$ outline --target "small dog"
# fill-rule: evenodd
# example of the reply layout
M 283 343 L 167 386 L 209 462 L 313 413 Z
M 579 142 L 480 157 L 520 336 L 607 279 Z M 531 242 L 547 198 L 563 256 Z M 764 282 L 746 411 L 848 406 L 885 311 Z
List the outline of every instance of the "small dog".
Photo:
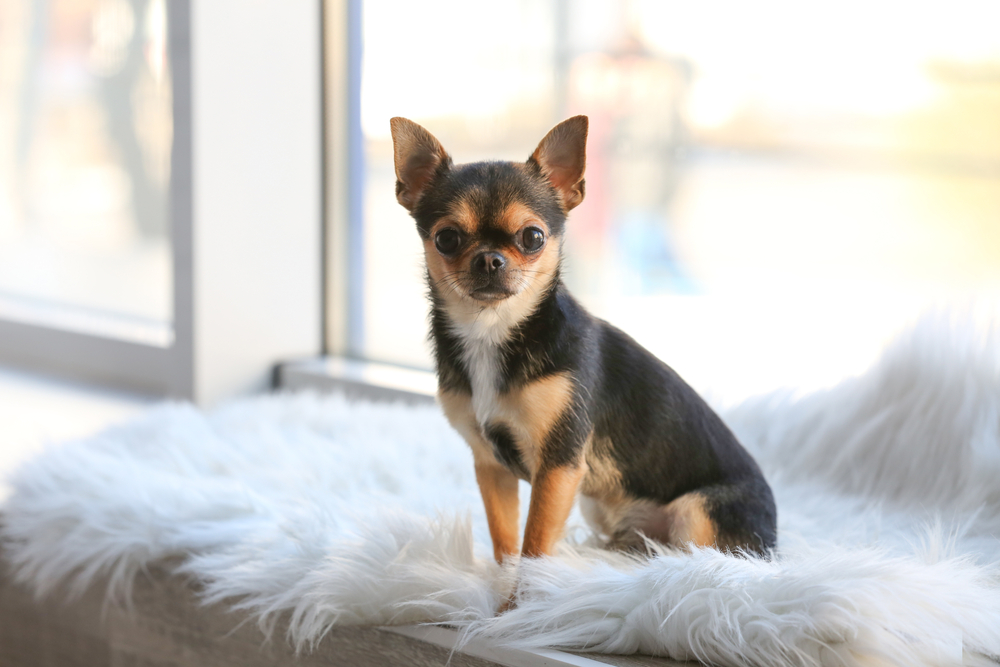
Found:
M 391 119 L 398 202 L 412 214 L 424 245 L 431 310 L 431 333 L 439 383 L 439 400 L 450 423 L 471 446 L 497 562 L 518 553 L 528 558 L 552 554 L 578 493 L 585 518 L 612 548 L 645 551 L 645 537 L 671 546 L 694 545 L 765 554 L 776 544 L 776 509 L 770 489 L 755 461 L 711 408 L 674 371 L 617 328 L 588 314 L 566 289 L 560 277 L 561 250 L 567 213 L 583 201 L 587 118 L 579 115 L 555 126 L 525 163 L 489 162 L 455 165 L 438 140 L 419 125 L 400 117 Z M 518 479 L 530 481 L 532 489 L 523 542 L 519 549 Z

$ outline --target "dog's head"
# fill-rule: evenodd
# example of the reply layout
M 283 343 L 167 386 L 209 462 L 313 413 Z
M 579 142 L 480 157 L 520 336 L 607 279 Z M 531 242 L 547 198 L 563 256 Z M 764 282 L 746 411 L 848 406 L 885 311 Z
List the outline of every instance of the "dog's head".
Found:
M 529 301 L 550 286 L 558 273 L 563 231 L 567 213 L 584 199 L 585 150 L 588 122 L 584 115 L 561 122 L 547 134 L 525 163 L 485 162 L 455 165 L 438 140 L 418 124 L 404 118 L 392 118 L 397 199 L 413 216 L 424 245 L 428 273 L 433 294 L 447 304 L 491 308 L 516 301 Z

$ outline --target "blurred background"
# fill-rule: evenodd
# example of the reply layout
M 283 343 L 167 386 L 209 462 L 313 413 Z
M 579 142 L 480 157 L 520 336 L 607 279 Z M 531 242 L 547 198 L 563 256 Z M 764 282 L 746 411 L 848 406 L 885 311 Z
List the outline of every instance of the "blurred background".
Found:
M 165 346 L 172 341 L 172 273 L 168 202 L 172 132 L 171 88 L 165 0 L 0 0 L 0 315 L 63 328 L 110 335 Z
M 343 271 L 345 296 L 329 291 L 320 305 L 347 333 L 312 350 L 420 369 L 429 368 L 421 246 L 411 221 L 395 200 L 389 118 L 400 114 L 426 126 L 460 162 L 498 158 L 524 161 L 552 125 L 573 114 L 590 116 L 586 198 L 567 225 L 565 277 L 571 289 L 595 313 L 620 326 L 722 403 L 785 385 L 810 390 L 864 369 L 887 339 L 931 305 L 995 303 L 1000 293 L 1000 19 L 1000 4 L 984 0 L 920 3 L 891 0 L 849 0 L 827 5 L 778 0 L 749 3 L 666 0 L 517 0 L 508 2 L 344 0 L 308 3 L 309 22 L 284 21 L 290 6 L 264 0 L 216 5 L 215 18 L 228 11 L 252 48 L 270 49 L 267 31 L 306 31 L 324 46 L 308 53 L 318 71 L 336 48 L 347 58 L 314 85 L 345 90 L 345 134 L 325 143 L 323 160 L 282 163 L 264 149 L 230 153 L 233 167 L 256 163 L 314 181 L 336 171 L 351 187 L 324 193 L 327 200 L 349 199 L 340 215 L 318 213 L 312 224 L 341 247 L 325 248 L 327 271 Z M 235 89 L 261 106 L 282 104 L 265 82 L 282 74 L 278 50 L 268 71 L 242 68 L 237 49 L 217 40 L 210 49 L 171 39 L 178 7 L 206 7 L 211 0 L 0 0 L 0 320 L 168 349 L 177 341 L 178 231 L 175 185 L 176 64 L 178 53 L 198 64 L 229 49 Z M 284 141 L 288 128 L 263 125 L 233 145 Z M 239 21 L 266 12 L 257 34 Z M 275 187 L 263 175 L 251 189 Z M 333 33 L 329 16 L 343 13 Z
M 1000 285 L 1000 31 L 1000 3 L 972 0 L 940 4 L 854 0 L 825 5 L 778 0 L 751 3 L 654 0 L 552 0 L 493 3 L 364 1 L 360 123 L 364 138 L 364 279 L 358 283 L 364 321 L 358 354 L 422 367 L 430 364 L 424 338 L 420 246 L 405 212 L 395 203 L 389 116 L 404 115 L 426 126 L 460 162 L 491 158 L 525 160 L 551 125 L 574 113 L 590 116 L 586 201 L 571 214 L 566 241 L 566 282 L 594 312 L 621 326 L 696 384 L 731 399 L 784 384 L 811 389 L 865 368 L 887 338 L 928 306 L 994 298 Z

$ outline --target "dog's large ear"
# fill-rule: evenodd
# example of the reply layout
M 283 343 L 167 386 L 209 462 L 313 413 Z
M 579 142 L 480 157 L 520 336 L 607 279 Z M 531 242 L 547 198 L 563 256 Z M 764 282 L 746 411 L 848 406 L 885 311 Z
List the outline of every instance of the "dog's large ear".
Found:
M 451 160 L 439 141 L 421 126 L 405 118 L 395 117 L 390 120 L 391 132 L 394 144 L 394 159 L 396 179 L 396 196 L 400 204 L 410 211 L 414 209 L 424 190 L 440 167 L 449 165 Z
M 556 126 L 545 136 L 527 162 L 536 164 L 541 172 L 559 193 L 566 211 L 573 209 L 583 201 L 585 193 L 584 175 L 586 158 L 586 142 L 588 131 L 588 116 L 580 115 L 566 120 Z

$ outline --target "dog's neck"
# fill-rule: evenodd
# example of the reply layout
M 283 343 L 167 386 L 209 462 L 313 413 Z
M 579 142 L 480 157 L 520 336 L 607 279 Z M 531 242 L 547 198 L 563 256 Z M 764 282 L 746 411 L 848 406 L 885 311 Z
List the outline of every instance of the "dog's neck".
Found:
M 439 378 L 443 388 L 462 388 L 472 392 L 474 407 L 481 423 L 489 420 L 491 408 L 504 384 L 506 356 L 519 328 L 535 314 L 543 302 L 552 297 L 560 279 L 556 275 L 552 281 L 534 286 L 515 296 L 493 305 L 483 305 L 453 296 L 447 300 L 431 286 L 433 300 L 432 331 L 438 363 Z

